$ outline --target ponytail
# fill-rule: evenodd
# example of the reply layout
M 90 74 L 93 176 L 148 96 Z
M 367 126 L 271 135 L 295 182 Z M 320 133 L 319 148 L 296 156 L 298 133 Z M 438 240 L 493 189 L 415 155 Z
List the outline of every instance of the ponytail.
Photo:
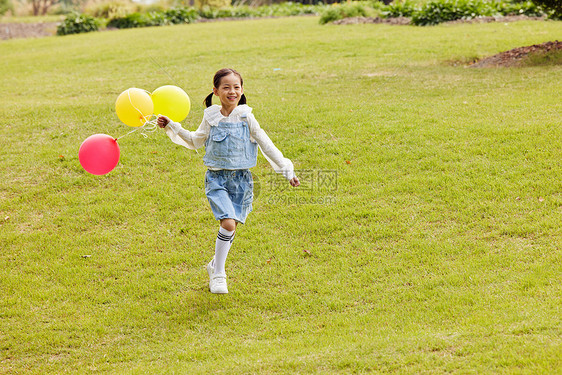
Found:
M 214 93 L 212 92 L 204 99 L 204 103 L 207 108 L 211 106 L 212 106 L 212 100 Z M 246 97 L 243 93 L 238 104 L 239 105 L 243 105 L 247 103 Z
M 210 94 L 205 98 L 204 102 L 206 107 L 208 107 L 212 106 L 212 98 L 214 94 L 212 91 L 211 94 Z

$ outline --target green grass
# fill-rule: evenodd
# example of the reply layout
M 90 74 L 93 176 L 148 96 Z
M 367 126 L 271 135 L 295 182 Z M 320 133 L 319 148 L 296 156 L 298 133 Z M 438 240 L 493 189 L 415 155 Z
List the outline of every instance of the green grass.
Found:
M 559 38 L 561 22 L 528 22 L 438 26 L 427 28 L 380 25 L 319 26 L 317 17 L 306 17 L 175 26 L 1 42 L 0 172 L 0 373 L 191 373 L 440 373 L 479 374 L 485 373 L 552 374 L 562 371 L 561 300 L 562 139 L 561 66 L 557 65 L 502 69 L 468 69 L 450 64 Z M 204 196 L 202 152 L 196 153 L 172 144 L 161 131 L 144 137 L 134 133 L 119 140 L 122 154 L 119 166 L 107 176 L 90 176 L 80 166 L 77 153 L 82 141 L 96 132 L 119 136 L 132 130 L 119 122 L 113 107 L 118 94 L 132 86 L 151 91 L 165 84 L 178 84 L 190 94 L 194 107 L 183 125 L 192 130 L 198 126 L 214 72 L 227 65 L 243 73 L 247 98 L 263 128 L 300 171 L 303 182 L 312 188 L 280 191 L 263 156 L 253 171 L 262 185 L 247 224 L 239 228 L 227 265 L 230 295 L 210 295 L 204 266 L 211 257 L 217 227 Z M 318 186 L 329 170 L 337 172 L 337 188 Z
M 552 51 L 535 53 L 530 54 L 523 60 L 521 65 L 526 66 L 532 66 L 555 65 L 562 65 L 562 50 L 550 50 Z
M 47 15 L 45 16 L 19 16 L 15 17 L 11 16 L 0 16 L 0 23 L 31 23 L 54 22 L 58 22 L 65 18 L 61 15 Z

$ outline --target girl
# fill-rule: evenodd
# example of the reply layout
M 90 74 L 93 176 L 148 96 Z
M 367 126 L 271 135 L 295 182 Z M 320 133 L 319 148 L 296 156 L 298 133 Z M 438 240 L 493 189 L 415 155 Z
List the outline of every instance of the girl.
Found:
M 293 187 L 299 186 L 300 182 L 295 175 L 292 162 L 283 156 L 260 126 L 251 112 L 252 108 L 246 105 L 246 98 L 243 92 L 243 79 L 236 70 L 224 68 L 215 73 L 213 92 L 205 98 L 206 108 L 202 122 L 197 130 L 193 132 L 183 129 L 180 124 L 172 121 L 165 116 L 159 116 L 158 125 L 163 128 L 174 143 L 181 145 L 190 149 L 195 149 L 205 146 L 204 164 L 208 167 L 205 179 L 205 191 L 215 218 L 221 222 L 215 245 L 215 257 L 206 265 L 210 280 L 209 285 L 211 293 L 223 294 L 228 293 L 225 269 L 225 262 L 233 240 L 235 231 L 238 223 L 244 223 L 252 208 L 253 194 L 253 180 L 249 169 L 256 165 L 258 145 L 275 171 L 284 175 Z M 221 105 L 212 105 L 213 94 L 219 97 Z

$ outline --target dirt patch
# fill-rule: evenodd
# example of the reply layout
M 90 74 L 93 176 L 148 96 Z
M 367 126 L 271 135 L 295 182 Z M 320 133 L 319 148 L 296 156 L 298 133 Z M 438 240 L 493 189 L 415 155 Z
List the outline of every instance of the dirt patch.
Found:
M 16 38 L 33 38 L 40 37 L 51 36 L 56 34 L 57 23 L 54 22 L 44 23 L 0 23 L 0 39 L 4 40 Z
M 532 17 L 524 15 L 516 15 L 512 16 L 500 16 L 496 17 L 492 16 L 480 17 L 469 19 L 463 19 L 445 22 L 445 24 L 454 24 L 467 23 L 471 24 L 476 23 L 484 23 L 501 22 L 508 23 L 506 22 L 526 21 L 530 20 L 537 21 L 541 21 L 546 19 L 546 16 L 538 17 Z
M 407 17 L 390 18 L 386 19 L 378 17 L 351 17 L 332 22 L 336 25 L 365 24 L 382 24 L 403 25 L 407 25 L 411 24 L 411 19 Z M 546 17 L 531 17 L 523 15 L 516 15 L 514 16 L 488 17 L 479 17 L 471 19 L 462 19 L 443 23 L 446 24 L 475 23 L 510 22 L 529 20 L 545 20 Z
M 544 54 L 562 50 L 562 41 L 550 41 L 540 44 L 515 48 L 480 60 L 469 66 L 472 67 L 509 67 L 518 66 L 528 57 L 533 54 Z
M 386 19 L 378 17 L 351 17 L 345 18 L 340 20 L 334 21 L 333 24 L 338 25 L 363 24 L 383 24 L 404 25 L 410 25 L 411 19 L 407 17 L 388 18 Z

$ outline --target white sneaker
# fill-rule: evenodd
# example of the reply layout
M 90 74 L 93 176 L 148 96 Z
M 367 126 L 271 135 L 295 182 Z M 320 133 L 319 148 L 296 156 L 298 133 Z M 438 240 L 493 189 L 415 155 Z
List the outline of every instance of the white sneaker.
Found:
M 213 275 L 210 280 L 210 289 L 211 293 L 216 294 L 227 294 L 228 292 L 226 280 L 226 275 L 222 274 L 224 275 Z
M 209 286 L 211 293 L 218 294 L 227 294 L 228 292 L 226 280 L 226 275 L 214 275 L 213 259 L 206 265 L 210 281 L 209 282 Z

